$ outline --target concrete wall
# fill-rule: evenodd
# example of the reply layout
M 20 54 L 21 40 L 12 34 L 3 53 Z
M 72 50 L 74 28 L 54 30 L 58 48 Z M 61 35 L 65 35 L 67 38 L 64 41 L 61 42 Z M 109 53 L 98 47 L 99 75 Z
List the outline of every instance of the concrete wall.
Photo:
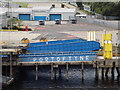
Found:
M 39 22 L 37 21 L 24 21 L 23 20 L 22 25 L 26 25 L 24 26 L 29 25 L 27 26 L 32 25 L 39 25 Z
M 63 13 L 62 16 L 62 20 L 69 20 L 70 17 L 74 17 L 74 13 Z
M 83 19 L 84 18 L 76 17 L 78 22 L 89 23 L 90 24 L 94 24 L 98 25 L 112 28 L 116 29 L 120 29 L 119 25 L 119 21 L 116 20 L 112 21 L 114 20 L 109 21 L 111 20 L 106 20 L 96 19 L 91 16 L 87 16 L 87 17 Z

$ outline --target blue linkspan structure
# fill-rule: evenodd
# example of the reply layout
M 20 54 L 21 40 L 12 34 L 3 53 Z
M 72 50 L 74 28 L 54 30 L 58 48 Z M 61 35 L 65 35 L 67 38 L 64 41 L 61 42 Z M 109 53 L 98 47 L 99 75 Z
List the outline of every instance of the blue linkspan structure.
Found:
M 42 42 L 34 43 L 30 43 L 28 48 L 27 46 L 26 50 L 28 51 L 28 54 L 24 54 L 20 55 L 19 54 L 20 62 L 64 62 L 69 61 L 67 62 L 72 61 L 90 61 L 94 60 L 97 56 L 97 54 L 98 52 L 94 50 L 99 50 L 100 48 L 100 43 L 95 41 L 87 41 L 83 39 L 71 39 L 73 40 L 68 40 L 56 41 Z

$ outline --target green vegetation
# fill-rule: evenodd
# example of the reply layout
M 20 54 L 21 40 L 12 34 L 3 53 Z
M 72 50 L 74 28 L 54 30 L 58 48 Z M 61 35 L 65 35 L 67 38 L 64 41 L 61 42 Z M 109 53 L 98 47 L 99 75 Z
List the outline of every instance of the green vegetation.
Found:
M 82 2 L 76 2 L 77 6 L 81 9 L 83 9 L 83 7 Z
M 117 3 L 113 2 L 103 2 L 105 3 L 102 2 L 100 3 L 95 3 L 91 4 L 94 5 L 90 7 L 93 7 L 93 11 L 97 13 L 101 14 L 105 16 L 120 16 L 120 2 L 115 2 Z
M 23 5 L 21 7 L 27 8 L 28 7 L 28 3 L 20 2 L 15 2 L 15 3 Z
M 93 15 L 94 13 L 82 10 L 80 10 L 88 15 Z
M 9 19 L 7 23 L 9 27 L 10 26 L 12 25 L 12 28 L 18 25 L 19 27 L 21 25 L 22 21 L 16 18 L 13 18 Z
M 72 4 L 70 2 L 67 4 L 73 5 L 71 6 L 77 7 L 73 4 Z
M 76 12 L 76 14 L 81 14 L 78 12 Z
M 120 2 L 85 2 L 82 4 L 90 5 L 91 6 L 91 10 L 96 13 L 106 16 L 119 16 L 120 18 Z M 79 7 L 79 6 L 78 5 L 78 7 Z

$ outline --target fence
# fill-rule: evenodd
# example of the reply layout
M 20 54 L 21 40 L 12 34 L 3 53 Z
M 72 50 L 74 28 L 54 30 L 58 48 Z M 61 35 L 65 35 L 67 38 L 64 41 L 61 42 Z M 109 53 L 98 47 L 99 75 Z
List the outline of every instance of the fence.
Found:
M 116 29 L 120 29 L 119 25 L 119 21 L 116 20 L 112 21 L 114 20 L 109 21 L 111 20 L 105 20 L 95 19 L 95 18 L 91 16 L 88 16 L 85 18 L 76 17 L 78 22 L 89 23 L 90 24 L 94 24 L 98 25 L 112 28 Z

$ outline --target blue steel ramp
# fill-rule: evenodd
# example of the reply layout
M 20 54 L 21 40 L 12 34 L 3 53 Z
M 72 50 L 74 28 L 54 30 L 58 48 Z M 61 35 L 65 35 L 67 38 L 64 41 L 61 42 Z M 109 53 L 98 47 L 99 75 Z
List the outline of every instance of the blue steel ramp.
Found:
M 78 42 L 82 42 L 87 40 L 81 39 L 71 39 L 69 40 L 65 40 L 53 41 L 41 42 L 31 43 L 30 42 L 29 47 L 36 46 L 44 45 L 57 44 L 62 44 L 67 43 Z
M 91 51 L 100 49 L 100 43 L 93 41 L 86 41 L 82 42 L 74 42 L 66 43 L 54 44 L 42 45 L 38 46 L 34 46 L 26 48 L 26 50 L 30 53 L 41 53 L 52 52 L 56 52 L 54 51 L 59 52 L 65 52 L 65 51 L 69 52 L 73 51 L 71 52 L 77 51 L 81 51 L 79 52 L 84 51 Z

